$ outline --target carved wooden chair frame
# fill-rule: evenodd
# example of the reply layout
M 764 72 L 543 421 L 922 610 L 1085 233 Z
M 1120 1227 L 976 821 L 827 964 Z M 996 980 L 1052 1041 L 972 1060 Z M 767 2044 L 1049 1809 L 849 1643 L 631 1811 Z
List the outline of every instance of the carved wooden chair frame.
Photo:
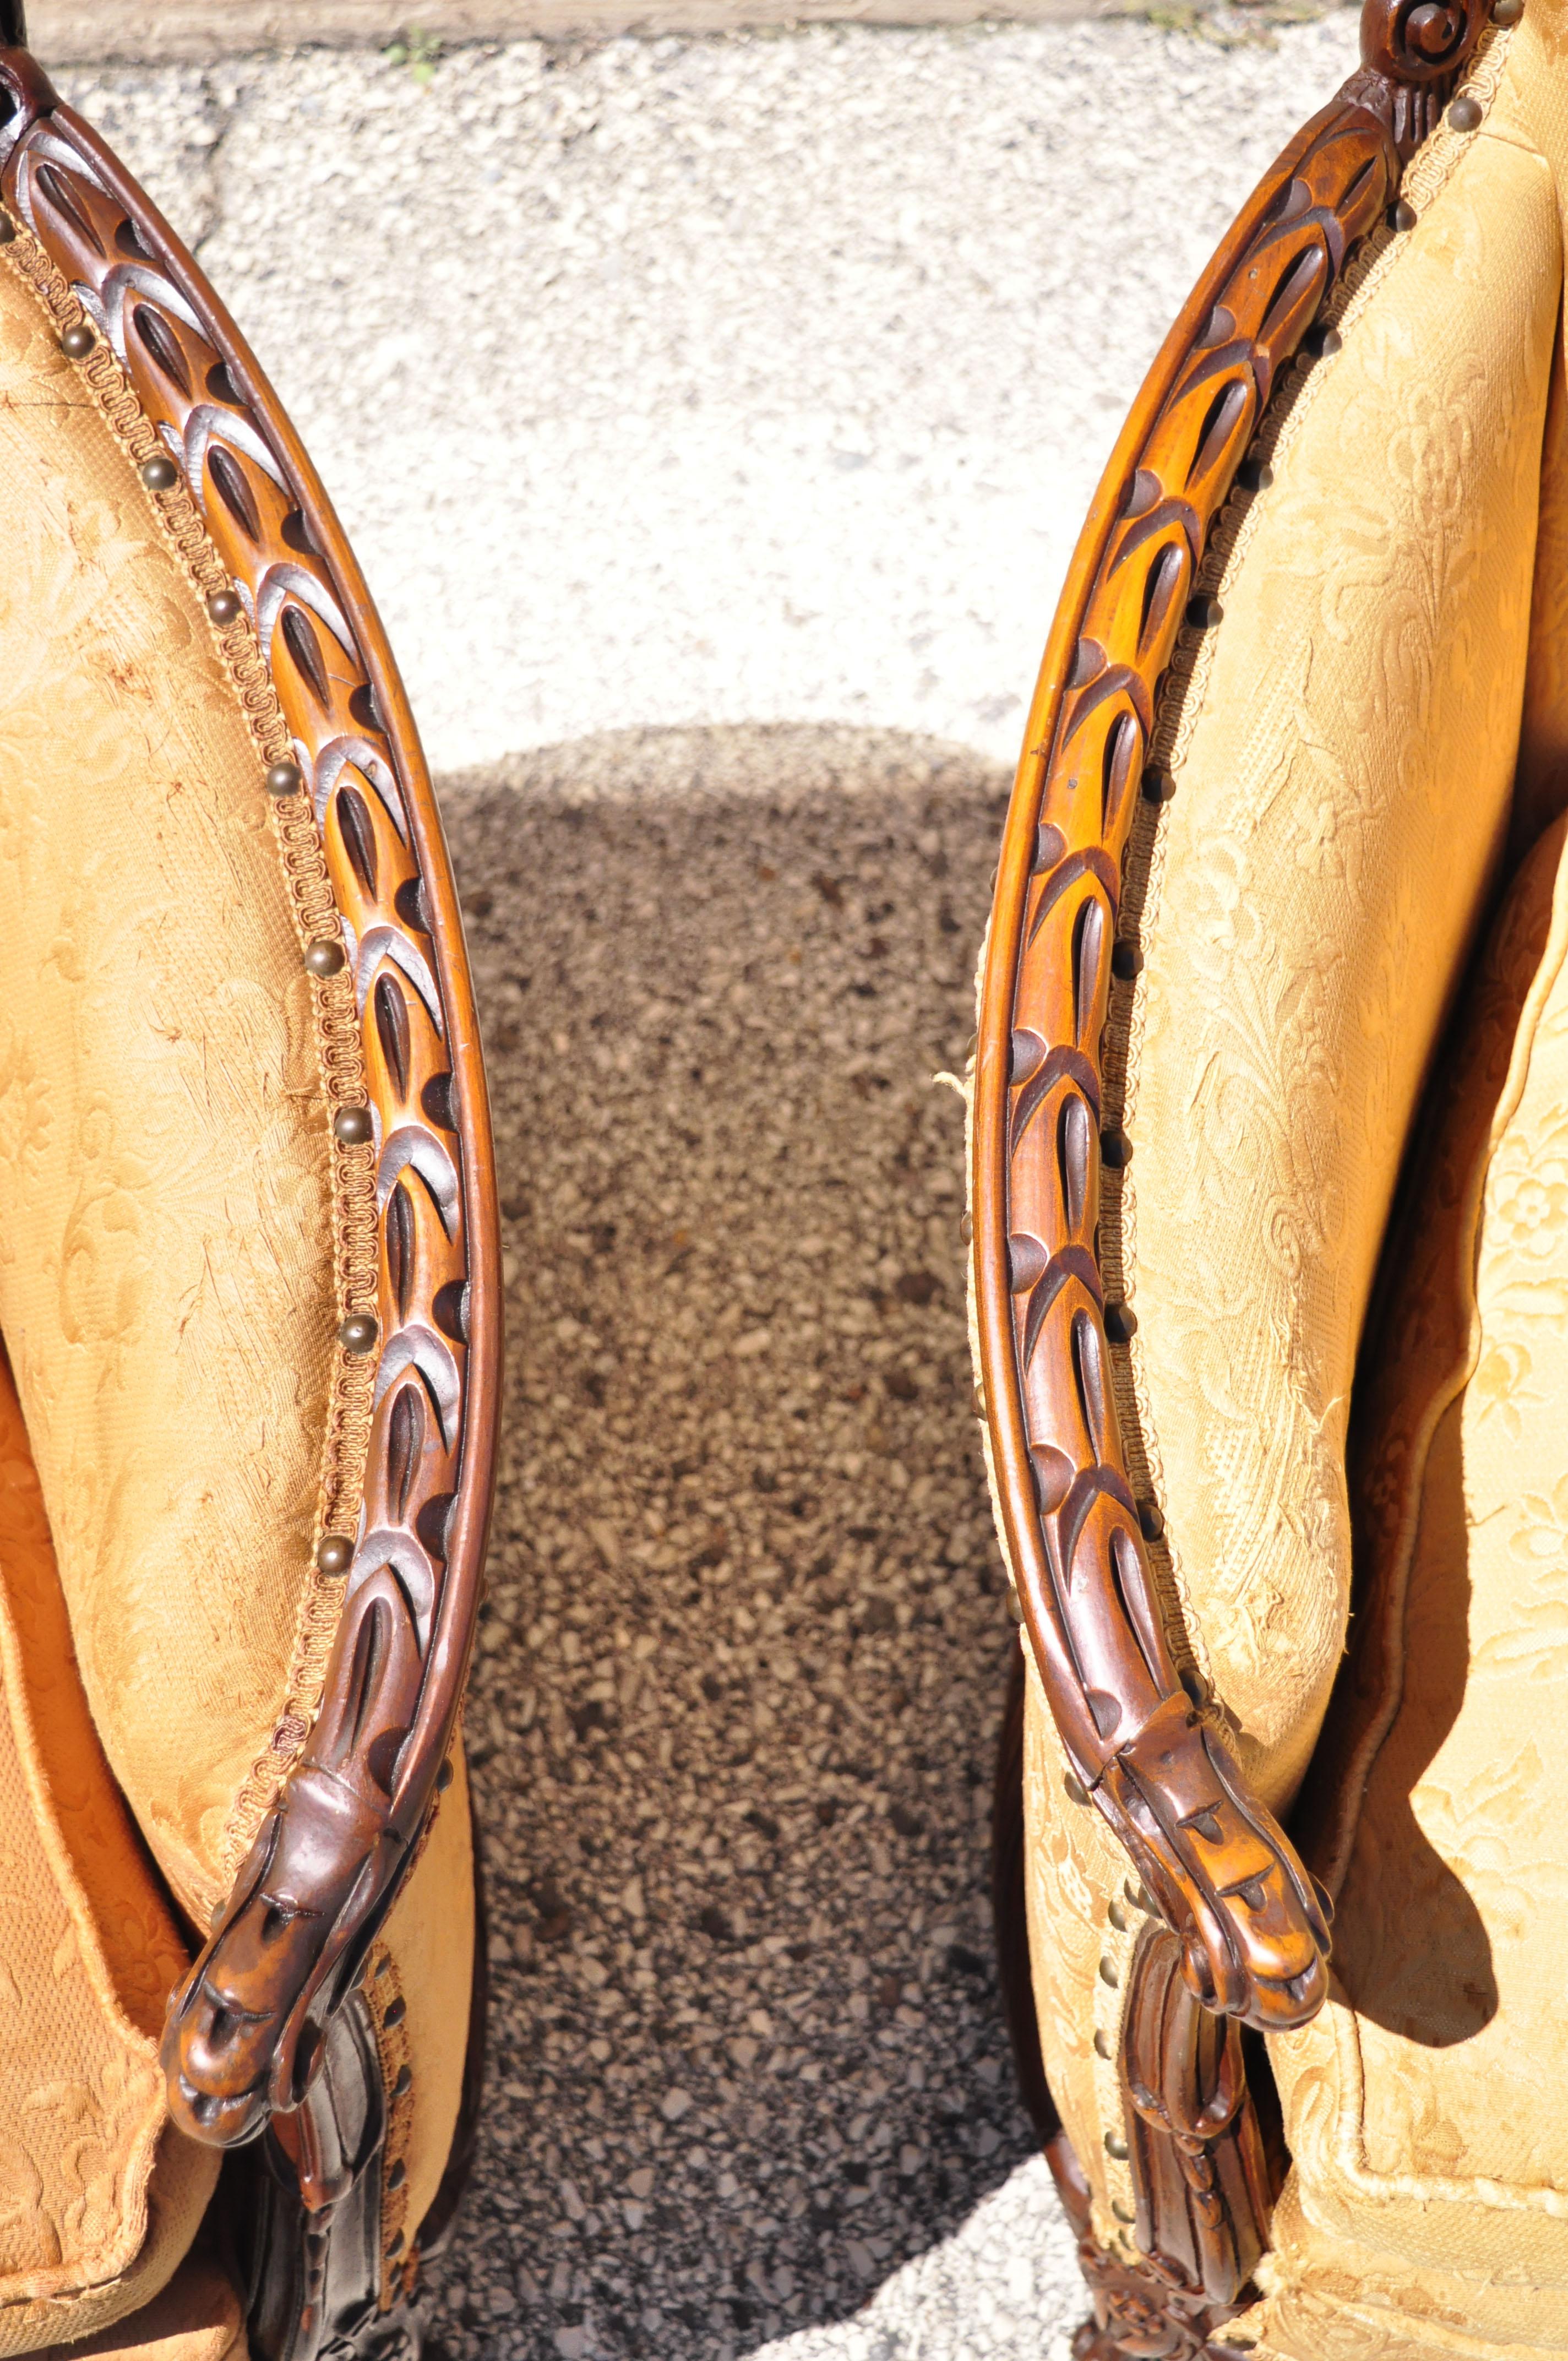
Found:
M 28 50 L 19 0 L 0 0 L 0 239 L 32 239 L 64 350 L 105 397 L 127 381 L 145 415 L 141 479 L 157 502 L 190 496 L 210 537 L 206 610 L 230 658 L 258 653 L 283 719 L 258 754 L 258 781 L 328 880 L 304 960 L 319 991 L 357 1010 L 366 1082 L 357 1101 L 330 1084 L 335 1148 L 377 1204 L 378 1268 L 341 1323 L 341 1351 L 378 1356 L 362 1517 L 320 1542 L 319 1569 L 345 1582 L 320 1715 L 306 1732 L 205 1945 L 172 2000 L 162 2052 L 172 2118 L 192 2138 L 247 2153 L 228 2215 L 241 2223 L 253 2352 L 272 2361 L 416 2351 L 417 2335 L 386 2303 L 379 2158 L 388 2106 L 363 1974 L 375 1939 L 446 1785 L 477 1614 L 493 1481 L 500 1373 L 499 1215 L 479 1037 L 453 880 L 427 770 L 386 636 L 320 481 L 248 347 L 188 251 L 98 136 L 60 98 Z M 464 2125 L 425 2237 L 426 2251 L 449 2220 L 470 2136 L 482 2044 L 484 1939 L 480 1924 Z
M 1245 2301 L 1276 2194 L 1245 2070 L 1242 2026 L 1280 2031 L 1310 2021 L 1327 1998 L 1329 1901 L 1243 1776 L 1221 1719 L 1173 1653 L 1150 1554 L 1164 1522 L 1120 1426 L 1113 1358 L 1133 1333 L 1099 1257 L 1102 1201 L 1135 1152 L 1119 1125 L 1121 1080 L 1102 1056 L 1108 1016 L 1143 965 L 1135 934 L 1119 927 L 1125 862 L 1147 855 L 1170 781 L 1155 762 L 1163 683 L 1180 640 L 1220 621 L 1204 560 L 1222 511 L 1267 486 L 1257 436 L 1295 368 L 1333 346 L 1335 297 L 1360 241 L 1415 222 L 1398 192 L 1406 165 L 1452 103 L 1457 128 L 1474 127 L 1473 101 L 1453 94 L 1487 21 L 1516 22 L 1523 0 L 1366 0 L 1360 70 L 1290 143 L 1238 215 L 1167 338 L 1117 442 L 1076 551 L 1046 650 L 1005 828 L 981 980 L 972 1137 L 972 1253 L 981 1392 L 1017 1616 L 1082 1798 L 1098 1808 L 1127 1853 L 1129 1908 L 1146 1915 L 1128 1984 L 1120 2059 L 1136 2210 L 1133 2257 L 1106 2254 L 1091 2233 L 1088 2187 L 1050 2104 L 1040 2059 L 1023 1920 L 1022 1657 L 998 1771 L 995 1876 L 1002 1978 L 1024 2084 L 1080 2244 L 1096 2315 L 1074 2347 L 1080 2361 L 1191 2361 Z

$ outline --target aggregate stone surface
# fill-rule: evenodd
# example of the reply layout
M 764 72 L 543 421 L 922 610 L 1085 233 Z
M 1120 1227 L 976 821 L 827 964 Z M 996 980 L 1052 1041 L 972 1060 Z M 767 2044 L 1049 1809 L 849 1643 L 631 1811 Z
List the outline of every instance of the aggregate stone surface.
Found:
M 374 53 L 332 52 L 64 77 L 197 247 L 306 434 L 383 607 L 438 771 L 609 728 L 784 720 L 844 721 L 949 736 L 1009 763 L 1069 550 L 1128 401 L 1221 229 L 1271 157 L 1354 62 L 1354 12 L 1313 23 L 1274 28 L 1239 18 L 1230 49 L 1138 22 L 912 29 L 828 25 L 782 35 L 454 49 L 425 80 Z
M 782 2339 L 790 2361 L 999 2354 L 1043 2361 L 1082 2312 L 1070 2246 L 1015 2097 L 996 1995 L 986 1890 L 991 1757 L 1014 1633 L 986 1509 L 963 1322 L 961 1100 L 933 1077 L 963 1066 L 972 1023 L 972 967 L 1007 782 L 982 757 L 908 735 L 803 728 L 608 734 L 446 790 L 448 826 L 467 915 L 494 1100 L 508 1281 L 508 1398 L 491 1582 L 467 1728 L 488 1855 L 495 2043 L 477 2187 L 436 2293 L 435 2334 L 453 2361 L 514 2355 L 736 2356 Z

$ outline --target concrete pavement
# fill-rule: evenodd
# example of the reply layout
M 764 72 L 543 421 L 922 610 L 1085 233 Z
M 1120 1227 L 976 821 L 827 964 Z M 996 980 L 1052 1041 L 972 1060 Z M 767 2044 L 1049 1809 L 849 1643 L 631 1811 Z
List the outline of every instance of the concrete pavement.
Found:
M 905 31 L 833 27 L 786 35 L 453 50 L 425 84 L 371 52 L 70 77 L 201 250 L 308 437 L 385 609 L 439 772 L 603 729 L 784 719 L 917 729 L 1009 761 L 1069 544 L 1122 413 L 1174 310 L 1246 186 L 1352 63 L 1354 20 L 1343 14 L 1227 49 L 1134 23 Z

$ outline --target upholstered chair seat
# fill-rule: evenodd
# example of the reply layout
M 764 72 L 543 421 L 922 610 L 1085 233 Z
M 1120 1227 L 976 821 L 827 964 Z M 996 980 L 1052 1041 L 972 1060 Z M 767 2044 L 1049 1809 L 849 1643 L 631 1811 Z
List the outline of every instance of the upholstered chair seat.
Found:
M 321 488 L 231 322 L 159 217 L 20 48 L 0 49 L 0 2355 L 71 2351 L 183 2361 L 414 2352 L 418 2267 L 449 2218 L 465 2148 L 481 2026 L 472 1838 L 456 1716 L 477 1597 L 492 1456 L 497 1286 L 484 1093 L 456 908 L 428 782 L 381 633 Z
M 1241 216 L 1169 338 L 1111 463 L 1049 644 L 1010 818 L 982 977 L 973 1165 L 978 1363 L 1003 1534 L 1023 1626 L 1020 1678 L 1000 1798 L 999 1900 L 1018 2038 L 1095 2299 L 1082 2355 L 1185 2356 L 1241 2346 L 1269 2361 L 1511 2361 L 1568 2350 L 1568 2021 L 1559 1995 L 1568 1857 L 1554 1750 L 1568 1724 L 1568 396 L 1562 324 L 1568 191 L 1568 13 L 1554 0 L 1367 14 L 1365 70 L 1303 132 Z

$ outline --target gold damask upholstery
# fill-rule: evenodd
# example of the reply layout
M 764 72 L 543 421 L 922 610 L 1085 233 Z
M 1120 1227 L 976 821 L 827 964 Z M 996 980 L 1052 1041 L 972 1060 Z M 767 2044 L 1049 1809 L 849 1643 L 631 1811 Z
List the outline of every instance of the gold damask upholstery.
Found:
M 44 1507 L 10 1373 L 0 1367 L 0 1675 L 6 1709 L 0 1722 L 0 2353 L 17 2354 L 88 2333 L 155 2295 L 191 2246 L 216 2182 L 218 2159 L 168 2125 L 157 2049 L 165 1998 L 186 1964 L 182 1944 L 104 1757 L 80 1683 Z
M 1201 652 L 1172 766 L 1179 789 L 1164 818 L 1141 920 L 1146 979 L 1135 1003 L 1124 1124 L 1139 1143 L 1123 1190 L 1138 1330 L 1133 1362 L 1169 1534 L 1165 1547 L 1204 1669 L 1239 1719 L 1242 1765 L 1271 1806 L 1288 1802 L 1312 1750 L 1343 1647 L 1351 1560 L 1343 1459 L 1355 1355 L 1392 1191 L 1422 1078 L 1507 831 L 1527 657 L 1541 446 L 1560 301 L 1559 225 L 1548 176 L 1512 143 L 1477 138 L 1344 320 L 1344 352 L 1310 380 L 1274 447 L 1274 485 L 1250 511 L 1224 577 L 1225 623 Z
M 19 271 L 0 266 L 0 862 L 7 885 L 0 975 L 0 1316 L 47 1502 L 85 1688 L 112 1766 L 177 1896 L 200 1924 L 209 1921 L 235 1868 L 236 1800 L 299 1692 L 308 1609 L 300 1576 L 313 1550 L 333 1356 L 334 1232 L 328 1118 L 308 977 L 248 729 L 196 593 L 104 415 L 81 400 L 45 307 Z
M 1568 2344 L 1568 2031 L 1562 2004 L 1562 1929 L 1568 1879 L 1550 1750 L 1568 1720 L 1568 1466 L 1562 1416 L 1568 1362 L 1568 826 L 1559 819 L 1538 843 L 1513 884 L 1441 1070 L 1429 1141 L 1390 1240 L 1384 1347 L 1371 1354 L 1353 1439 L 1353 1491 L 1366 1583 L 1353 1659 L 1319 1773 L 1318 1854 L 1340 1898 L 1335 1993 L 1322 2018 L 1275 2048 L 1293 2166 L 1288 2227 L 1264 2273 L 1272 2296 L 1256 2324 L 1266 2345 L 1298 2361 L 1423 2352 L 1426 2329 L 1464 2327 L 1475 2344 L 1441 2349 L 1560 2351 Z M 1332 2326 L 1342 2239 L 1377 2257 L 1360 2266 L 1354 2333 Z
M 1124 1039 L 1130 1162 L 1120 1194 L 1134 1413 L 1163 1519 L 1153 1552 L 1200 1672 L 1218 1697 L 1245 1772 L 1337 1899 L 1331 2001 L 1313 2024 L 1267 2039 L 1289 2161 L 1253 2302 L 1216 2335 L 1268 2361 L 1510 2361 L 1568 2351 L 1568 2019 L 1560 1993 L 1568 1861 L 1556 1749 L 1568 1727 L 1568 413 L 1563 335 L 1564 221 L 1568 214 L 1568 7 L 1529 0 L 1521 24 L 1486 35 L 1464 87 L 1480 117 L 1447 116 L 1407 172 L 1402 234 L 1381 236 L 1336 325 L 1343 344 L 1301 379 L 1271 434 L 1272 483 L 1223 526 L 1223 616 L 1180 678 L 1172 781 L 1147 876 L 1128 882 L 1143 961 Z M 1119 2044 L 1140 1915 L 1124 1851 L 1077 1788 L 1031 1664 L 1025 1696 L 1026 1900 L 1035 1994 L 1047 2077 L 1088 2186 L 1098 2246 L 1129 2255 L 1135 2199 Z

